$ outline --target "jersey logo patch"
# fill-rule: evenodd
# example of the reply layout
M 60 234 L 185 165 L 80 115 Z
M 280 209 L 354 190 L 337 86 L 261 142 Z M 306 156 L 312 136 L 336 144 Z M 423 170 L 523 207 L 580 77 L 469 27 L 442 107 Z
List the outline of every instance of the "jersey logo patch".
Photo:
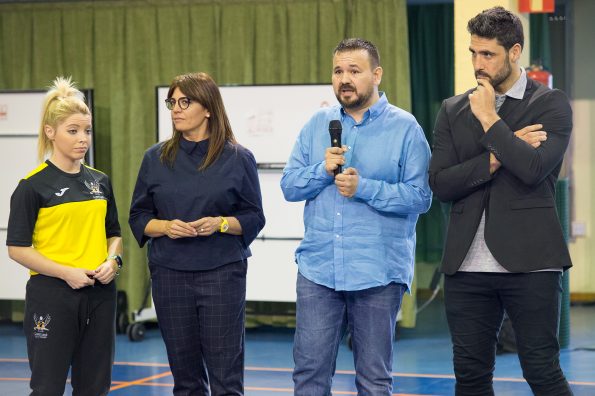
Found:
M 89 182 L 85 180 L 84 182 L 85 186 L 89 189 L 91 194 L 94 195 L 102 195 L 102 193 L 100 187 L 100 183 L 97 181 Z
M 45 316 L 41 315 L 38 316 L 35 312 L 33 315 L 34 323 L 34 329 L 33 327 L 34 332 L 33 334 L 35 338 L 40 339 L 46 339 L 48 336 L 48 332 L 51 330 L 47 327 L 51 320 L 51 316 L 47 313 Z
M 60 192 L 55 193 L 56 196 L 61 197 L 65 194 L 64 193 L 70 188 L 66 187 L 68 188 L 64 188 L 60 189 Z

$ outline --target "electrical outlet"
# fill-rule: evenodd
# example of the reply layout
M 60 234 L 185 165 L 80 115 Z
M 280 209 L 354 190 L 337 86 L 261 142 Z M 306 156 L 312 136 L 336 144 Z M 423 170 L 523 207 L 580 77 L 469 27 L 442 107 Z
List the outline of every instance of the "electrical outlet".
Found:
M 571 235 L 574 237 L 582 237 L 586 236 L 586 223 L 577 221 L 573 221 L 571 224 Z

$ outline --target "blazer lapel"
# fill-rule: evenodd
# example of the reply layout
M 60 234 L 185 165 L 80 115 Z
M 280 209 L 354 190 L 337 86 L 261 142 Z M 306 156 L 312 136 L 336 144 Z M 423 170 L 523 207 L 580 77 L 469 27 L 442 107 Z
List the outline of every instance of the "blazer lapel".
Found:
M 507 121 L 515 118 L 511 113 L 515 110 L 516 107 L 520 105 L 523 101 L 527 100 L 528 95 L 533 86 L 533 81 L 528 78 L 526 87 L 523 95 L 523 99 L 516 99 L 508 96 L 502 105 L 498 114 L 503 120 Z

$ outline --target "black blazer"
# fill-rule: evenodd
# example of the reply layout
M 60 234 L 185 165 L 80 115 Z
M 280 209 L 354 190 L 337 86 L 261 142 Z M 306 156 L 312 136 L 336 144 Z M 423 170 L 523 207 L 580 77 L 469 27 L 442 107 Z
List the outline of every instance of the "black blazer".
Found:
M 437 117 L 434 133 L 434 147 L 429 169 L 429 182 L 434 193 L 442 202 L 452 202 L 450 216 L 441 269 L 445 274 L 455 274 L 468 252 L 484 210 L 486 214 L 485 241 L 492 254 L 503 267 L 512 272 L 525 272 L 550 268 L 570 268 L 572 264 L 555 207 L 555 187 L 572 128 L 572 111 L 567 97 L 562 91 L 550 89 L 528 78 L 527 86 L 522 101 L 507 97 L 499 112 L 500 119 L 486 133 L 470 109 L 468 95 L 471 91 L 445 100 Z M 543 124 L 543 130 L 547 132 L 547 139 L 536 149 L 515 136 L 513 132 L 532 124 Z M 492 176 L 489 171 L 489 155 L 491 151 L 503 165 Z

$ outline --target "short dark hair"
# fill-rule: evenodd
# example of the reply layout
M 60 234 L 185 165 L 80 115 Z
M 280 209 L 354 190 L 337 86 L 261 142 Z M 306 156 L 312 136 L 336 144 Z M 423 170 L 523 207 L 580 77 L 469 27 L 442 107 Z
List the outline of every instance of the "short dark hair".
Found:
M 368 53 L 372 70 L 381 65 L 380 64 L 380 57 L 377 49 L 375 45 L 369 41 L 361 38 L 348 38 L 342 40 L 335 48 L 333 52 L 333 56 L 337 53 L 351 51 L 360 50 L 364 50 Z
M 470 34 L 489 39 L 497 39 L 498 43 L 504 47 L 508 52 L 517 42 L 523 49 L 524 43 L 524 37 L 522 24 L 519 18 L 514 14 L 500 6 L 498 6 L 483 11 L 468 21 L 467 29 Z

